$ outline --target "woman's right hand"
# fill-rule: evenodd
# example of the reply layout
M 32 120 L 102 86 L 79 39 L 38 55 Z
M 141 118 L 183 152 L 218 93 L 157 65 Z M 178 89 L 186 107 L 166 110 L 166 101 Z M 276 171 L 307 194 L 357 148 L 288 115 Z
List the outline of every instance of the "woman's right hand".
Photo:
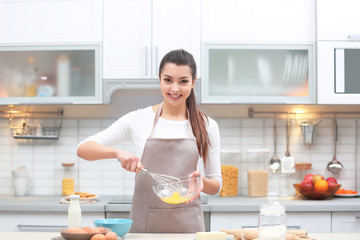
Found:
M 141 171 L 141 167 L 142 169 L 144 167 L 138 157 L 128 152 L 122 150 L 118 150 L 116 153 L 116 156 L 122 167 L 126 170 L 131 172 L 135 172 L 137 173 Z

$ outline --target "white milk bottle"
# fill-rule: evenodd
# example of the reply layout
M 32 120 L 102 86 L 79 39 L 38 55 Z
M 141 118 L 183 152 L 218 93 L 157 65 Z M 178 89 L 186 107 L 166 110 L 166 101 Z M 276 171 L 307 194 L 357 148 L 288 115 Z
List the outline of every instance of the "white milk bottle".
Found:
M 78 195 L 70 195 L 70 204 L 68 210 L 68 227 L 81 227 L 81 211 L 79 199 L 81 197 Z
M 278 197 L 277 193 L 272 193 L 272 192 L 267 195 L 267 203 L 260 207 L 259 222 L 259 231 L 258 240 L 286 240 L 286 220 L 285 207 L 281 205 L 278 201 Z

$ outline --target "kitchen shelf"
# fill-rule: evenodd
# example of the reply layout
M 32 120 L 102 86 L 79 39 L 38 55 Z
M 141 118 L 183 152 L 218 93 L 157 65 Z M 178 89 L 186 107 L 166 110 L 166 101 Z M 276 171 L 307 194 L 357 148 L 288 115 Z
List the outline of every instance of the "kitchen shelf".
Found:
M 62 107 L 58 111 L 50 112 L 26 112 L 9 110 L 11 111 L 1 112 L 10 114 L 10 128 L 12 132 L 12 136 L 16 139 L 59 139 L 62 125 L 63 111 Z M 32 118 L 36 118 L 36 116 L 42 116 L 42 118 L 49 118 L 49 114 L 57 117 L 56 122 L 55 122 L 57 126 L 42 126 L 39 122 L 37 127 L 29 126 L 25 120 L 22 120 L 22 122 L 14 125 L 14 118 L 19 118 L 19 117 L 27 119 Z M 55 117 L 50 117 L 53 118 Z
M 27 128 L 27 131 L 29 131 L 25 134 L 22 133 L 23 129 L 24 128 L 16 127 L 12 127 L 11 129 L 13 132 L 13 137 L 16 139 L 59 139 L 61 127 L 42 127 L 42 134 L 37 134 L 38 128 L 39 127 L 31 127 Z

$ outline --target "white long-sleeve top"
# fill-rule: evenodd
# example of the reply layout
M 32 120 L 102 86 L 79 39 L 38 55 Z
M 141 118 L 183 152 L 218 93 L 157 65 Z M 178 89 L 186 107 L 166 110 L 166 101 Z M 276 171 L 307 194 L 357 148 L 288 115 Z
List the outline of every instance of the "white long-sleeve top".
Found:
M 105 146 L 113 146 L 125 141 L 130 141 L 134 144 L 136 153 L 132 153 L 141 159 L 146 141 L 150 134 L 152 129 L 155 116 L 151 106 L 145 108 L 130 112 L 117 120 L 110 126 L 104 130 L 94 135 L 87 138 L 79 143 L 78 147 L 82 144 L 89 141 L 94 141 Z M 214 178 L 218 180 L 221 187 L 222 183 L 220 157 L 220 136 L 217 123 L 212 118 L 208 117 L 209 122 L 207 126 L 207 130 L 209 135 L 210 144 L 208 158 L 206 166 L 204 169 L 204 176 L 208 178 Z M 164 119 L 160 117 L 154 130 L 153 137 L 156 138 L 189 138 L 188 124 L 188 120 L 180 121 L 175 121 Z

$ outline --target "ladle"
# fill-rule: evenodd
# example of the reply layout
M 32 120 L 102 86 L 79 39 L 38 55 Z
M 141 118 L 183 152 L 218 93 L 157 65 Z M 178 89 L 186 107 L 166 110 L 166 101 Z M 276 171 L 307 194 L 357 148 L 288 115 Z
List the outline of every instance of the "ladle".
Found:
M 343 168 L 343 166 L 336 158 L 337 143 L 338 137 L 338 131 L 337 120 L 335 119 L 333 123 L 333 127 L 334 145 L 334 154 L 333 158 L 327 165 L 327 170 L 332 173 L 335 174 L 339 174 L 342 172 Z
M 270 160 L 269 165 L 269 169 L 274 173 L 278 172 L 280 169 L 281 165 L 281 161 L 279 157 L 278 157 L 276 153 L 277 143 L 277 132 L 276 117 L 274 120 L 274 124 L 273 128 L 274 132 L 274 155 Z

